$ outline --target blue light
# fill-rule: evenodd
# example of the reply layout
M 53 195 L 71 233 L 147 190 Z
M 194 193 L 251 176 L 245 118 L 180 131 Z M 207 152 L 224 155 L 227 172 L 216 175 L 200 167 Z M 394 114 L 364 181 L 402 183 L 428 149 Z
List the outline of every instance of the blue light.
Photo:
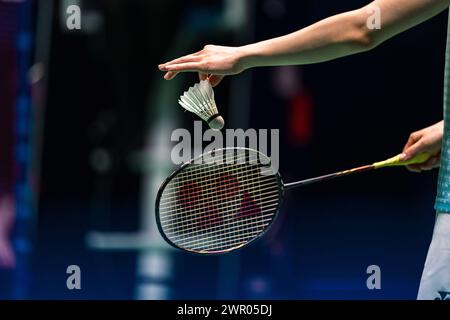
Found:
M 29 254 L 31 249 L 30 236 L 30 226 L 32 215 L 31 197 L 29 185 L 30 183 L 28 173 L 29 157 L 31 150 L 29 146 L 30 138 L 30 108 L 31 104 L 30 91 L 28 76 L 28 71 L 30 67 L 31 49 L 33 39 L 30 31 L 31 23 L 31 2 L 28 0 L 18 3 L 19 23 L 19 30 L 16 36 L 18 83 L 18 95 L 16 99 L 16 121 L 15 125 L 16 135 L 15 157 L 17 162 L 16 164 L 18 172 L 15 189 L 16 203 L 16 225 L 14 235 L 14 244 L 17 254 L 17 266 L 13 275 L 14 282 L 12 296 L 13 299 L 23 299 L 28 297 L 30 283 L 29 262 Z
M 32 42 L 32 37 L 30 33 L 28 32 L 22 32 L 17 35 L 16 45 L 17 43 L 17 49 L 20 51 L 26 51 L 30 50 Z
M 23 142 L 16 145 L 16 159 L 21 165 L 25 165 L 27 163 L 28 159 L 28 147 L 26 143 Z M 22 169 L 24 169 L 23 167 Z
M 29 132 L 29 123 L 27 119 L 25 118 L 20 118 L 22 119 L 18 119 L 16 123 L 16 133 L 19 139 L 22 138 L 26 138 Z
M 22 95 L 17 99 L 16 108 L 17 116 L 20 117 L 28 114 L 30 103 L 30 98 L 24 95 Z
M 22 237 L 19 238 L 19 237 L 14 240 L 14 246 L 15 250 L 19 253 L 27 253 L 30 251 L 31 247 L 30 243 L 29 242 L 26 238 Z
M 23 205 L 19 205 L 16 210 L 16 219 L 19 220 L 25 220 L 29 218 L 31 214 L 31 212 L 27 207 Z

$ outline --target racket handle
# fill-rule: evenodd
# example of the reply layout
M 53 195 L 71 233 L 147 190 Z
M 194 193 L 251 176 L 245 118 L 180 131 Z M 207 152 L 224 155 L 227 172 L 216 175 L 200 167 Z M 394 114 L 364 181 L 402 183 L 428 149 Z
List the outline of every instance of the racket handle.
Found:
M 425 153 L 420 153 L 418 154 L 414 157 L 406 161 L 402 161 L 401 158 L 401 154 L 395 156 L 386 160 L 378 162 L 373 163 L 373 165 L 374 169 L 378 169 L 391 166 L 406 166 L 408 165 L 422 163 L 428 160 L 431 156 L 429 153 L 423 152 Z

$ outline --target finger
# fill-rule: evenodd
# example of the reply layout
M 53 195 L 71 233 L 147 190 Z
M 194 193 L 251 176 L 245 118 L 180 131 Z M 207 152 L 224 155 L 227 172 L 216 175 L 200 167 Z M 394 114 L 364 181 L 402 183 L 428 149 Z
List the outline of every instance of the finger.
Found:
M 164 74 L 164 79 L 167 80 L 172 80 L 178 73 L 179 72 L 175 72 L 169 71 L 170 72 L 166 72 L 165 76 Z
M 413 132 L 409 137 L 402 151 L 403 152 L 404 152 L 417 142 L 419 139 L 420 141 L 421 135 L 419 133 Z
M 187 63 L 183 63 L 171 65 L 167 65 L 165 68 L 166 71 L 179 72 L 201 72 L 206 73 L 208 70 L 205 69 L 203 64 L 199 62 L 189 62 Z
M 184 56 L 165 63 L 161 64 L 158 66 L 161 71 L 167 71 L 167 66 L 184 63 L 194 62 L 198 62 L 201 58 L 197 55 L 191 55 Z
M 417 164 L 414 164 L 406 166 L 407 169 L 412 172 L 420 173 L 421 171 L 421 169 L 419 165 Z
M 437 157 L 432 157 L 429 159 L 424 163 L 420 164 L 421 169 L 424 170 L 430 170 L 439 166 L 439 158 Z
M 202 80 L 206 80 L 208 78 L 208 74 L 207 73 L 199 72 L 199 79 Z
M 209 82 L 210 82 L 212 87 L 214 87 L 218 85 L 222 80 L 225 77 L 221 75 L 211 75 L 209 78 Z
M 415 141 L 412 136 L 412 134 L 408 139 L 402 151 L 403 152 L 405 152 L 409 147 L 415 143 Z
M 177 64 L 179 63 L 191 61 L 193 59 L 198 59 L 198 55 L 192 54 L 188 54 L 190 55 L 185 55 L 181 57 L 168 61 L 159 65 L 159 67 L 163 67 L 167 65 L 173 64 Z

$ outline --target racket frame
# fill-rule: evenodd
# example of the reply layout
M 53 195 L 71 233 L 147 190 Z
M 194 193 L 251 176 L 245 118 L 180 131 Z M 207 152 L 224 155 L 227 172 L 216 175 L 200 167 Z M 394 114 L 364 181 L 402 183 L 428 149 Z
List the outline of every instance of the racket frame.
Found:
M 247 242 L 239 246 L 228 249 L 208 252 L 207 251 L 203 252 L 180 247 L 169 239 L 164 232 L 161 222 L 159 208 L 161 198 L 166 186 L 180 173 L 198 159 L 203 157 L 208 154 L 214 152 L 230 150 L 242 150 L 250 152 L 257 153 L 270 160 L 265 154 L 253 149 L 240 147 L 230 147 L 224 148 L 216 149 L 192 159 L 188 162 L 182 164 L 176 169 L 163 181 L 158 190 L 155 202 L 155 216 L 158 229 L 162 237 L 168 244 L 177 249 L 194 254 L 201 255 L 208 255 L 208 256 L 225 254 L 247 246 L 251 244 L 266 234 L 277 218 L 284 199 L 285 186 L 279 171 L 274 171 L 274 176 L 276 179 L 279 189 L 279 200 L 277 206 L 274 210 L 273 216 L 270 222 L 259 235 Z M 270 161 L 267 166 L 271 165 Z

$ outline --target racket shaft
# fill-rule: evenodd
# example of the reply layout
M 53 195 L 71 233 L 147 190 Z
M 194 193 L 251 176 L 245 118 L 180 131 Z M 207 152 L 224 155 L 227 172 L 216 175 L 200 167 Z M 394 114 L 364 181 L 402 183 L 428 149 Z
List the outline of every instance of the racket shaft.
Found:
M 284 189 L 289 189 L 314 183 L 325 181 L 340 177 L 372 170 L 375 168 L 373 165 L 368 165 L 360 167 L 359 167 L 352 169 L 338 172 L 307 179 L 296 182 L 288 183 L 284 185 Z

